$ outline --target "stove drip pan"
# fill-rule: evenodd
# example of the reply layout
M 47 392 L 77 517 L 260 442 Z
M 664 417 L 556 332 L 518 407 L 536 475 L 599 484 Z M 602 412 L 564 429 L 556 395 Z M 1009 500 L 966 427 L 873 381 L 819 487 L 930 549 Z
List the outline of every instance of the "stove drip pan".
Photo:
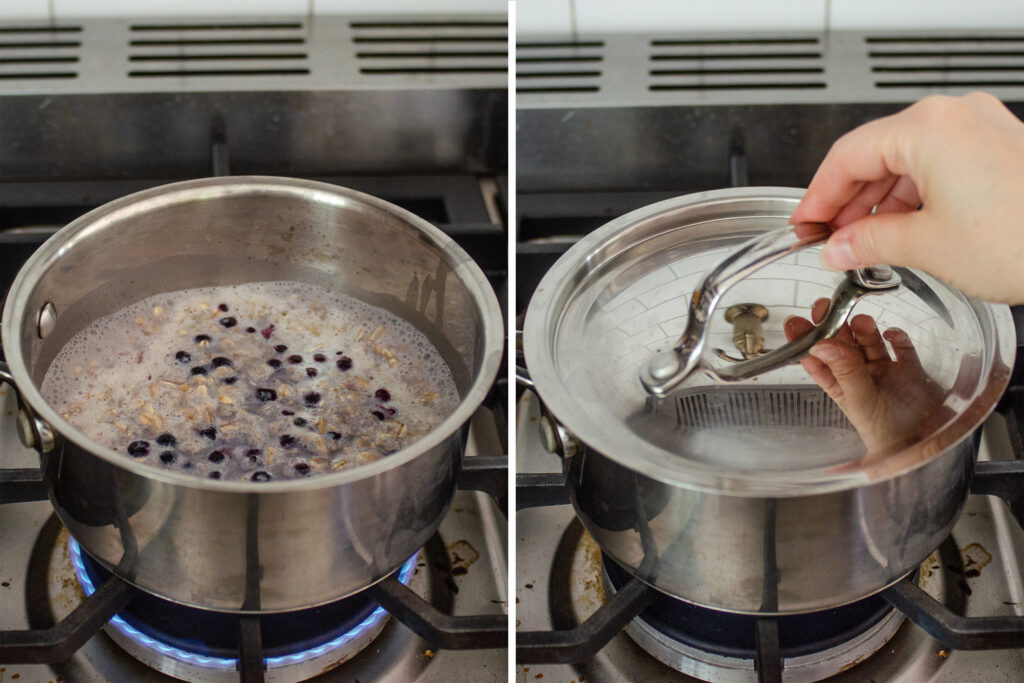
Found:
M 656 601 L 625 627 L 625 631 L 644 651 L 675 670 L 702 680 L 718 683 L 744 683 L 758 680 L 754 664 L 757 617 L 717 611 L 666 596 Z M 785 682 L 790 683 L 811 683 L 826 679 L 863 661 L 883 646 L 899 628 L 905 618 L 880 596 L 873 596 L 847 606 L 815 613 L 777 617 Z M 631 578 L 623 568 L 602 554 L 601 571 L 604 590 L 611 595 Z
M 182 681 L 238 681 L 239 625 L 237 615 L 193 608 L 167 601 L 144 593 L 104 626 L 104 630 L 121 648 L 144 664 Z M 390 618 L 386 611 L 362 593 L 327 605 L 299 611 L 260 615 L 266 682 L 306 680 L 349 660 L 369 645 L 382 631 Z M 68 544 L 73 569 L 87 597 L 112 575 L 88 556 L 72 538 Z M 399 580 L 407 585 L 417 565 L 418 552 L 399 569 Z

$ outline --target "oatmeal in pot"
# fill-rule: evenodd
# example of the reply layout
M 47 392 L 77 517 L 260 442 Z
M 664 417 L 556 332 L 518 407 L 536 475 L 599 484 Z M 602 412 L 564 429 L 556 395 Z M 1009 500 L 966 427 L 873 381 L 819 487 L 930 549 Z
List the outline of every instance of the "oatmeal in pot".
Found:
M 42 384 L 43 397 L 68 421 L 87 436 L 131 459 L 208 478 L 260 481 L 301 478 L 373 462 L 403 448 L 431 430 L 455 409 L 459 399 L 451 373 L 437 351 L 419 330 L 395 315 L 341 294 L 306 284 L 281 282 L 195 289 L 155 295 L 91 324 L 72 338 L 52 362 Z

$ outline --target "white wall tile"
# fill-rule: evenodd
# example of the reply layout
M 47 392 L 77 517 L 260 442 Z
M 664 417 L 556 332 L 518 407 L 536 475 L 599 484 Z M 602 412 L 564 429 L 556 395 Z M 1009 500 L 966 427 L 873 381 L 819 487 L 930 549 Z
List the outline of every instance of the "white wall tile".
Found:
M 1024 3 L 1019 0 L 933 0 L 905 0 L 899 3 L 888 0 L 832 0 L 830 24 L 831 29 L 922 29 L 939 28 L 962 29 L 987 28 L 1019 29 L 1024 28 Z
M 49 19 L 49 8 L 47 0 L 2 0 L 0 3 L 0 21 L 11 21 L 30 20 L 32 21 Z
M 647 31 L 670 32 L 749 30 L 823 30 L 825 13 L 825 0 L 790 0 L 784 3 L 759 0 L 631 0 L 627 2 L 609 2 L 605 0 L 576 0 L 576 23 L 580 33 Z
M 444 0 L 434 3 L 429 3 L 422 0 L 312 0 L 314 14 L 355 14 L 416 14 L 420 15 L 441 14 L 507 14 L 507 0 Z
M 364 14 L 484 14 L 507 13 L 507 0 L 445 0 L 439 3 L 427 3 L 422 0 L 175 0 L 171 2 L 164 0 L 54 0 L 56 17 L 112 17 L 120 16 L 135 17 L 242 16 L 287 16 L 306 15 L 311 11 L 315 14 L 359 13 Z M 19 0 L 0 0 L 0 6 L 11 4 L 26 4 Z M 44 9 L 48 0 L 41 0 Z M 39 0 L 31 0 L 27 4 L 34 4 Z
M 293 16 L 306 14 L 308 10 L 308 0 L 175 0 L 171 3 L 164 0 L 53 0 L 57 19 L 97 17 L 167 17 L 212 16 Z
M 571 35 L 573 27 L 570 0 L 517 0 L 517 35 L 530 36 L 546 34 L 564 36 Z

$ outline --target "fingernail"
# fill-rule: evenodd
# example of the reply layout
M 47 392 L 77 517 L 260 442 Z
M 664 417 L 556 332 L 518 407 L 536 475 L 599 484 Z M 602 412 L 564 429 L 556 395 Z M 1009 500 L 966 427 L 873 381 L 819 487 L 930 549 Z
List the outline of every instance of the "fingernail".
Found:
M 842 271 L 854 269 L 860 265 L 854 253 L 848 236 L 840 232 L 833 235 L 826 244 L 821 253 L 821 260 L 824 267 L 831 270 Z
M 820 344 L 811 348 L 809 352 L 811 355 L 826 363 L 834 361 L 839 359 L 841 352 L 832 345 L 820 345 Z

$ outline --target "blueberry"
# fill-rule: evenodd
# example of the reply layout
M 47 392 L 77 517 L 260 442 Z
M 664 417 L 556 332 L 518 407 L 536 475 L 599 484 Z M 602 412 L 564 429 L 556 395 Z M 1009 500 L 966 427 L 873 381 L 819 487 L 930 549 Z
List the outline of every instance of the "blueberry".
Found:
M 222 312 L 227 312 L 229 309 L 228 305 L 224 303 L 222 303 L 218 305 L 218 309 Z
M 213 341 L 209 335 L 201 334 L 194 337 L 194 340 L 197 344 L 203 342 L 208 342 Z
M 233 364 L 231 360 L 225 357 L 214 357 L 211 362 L 214 368 L 227 367 L 231 367 Z
M 165 464 L 172 464 L 176 458 L 175 454 L 171 451 L 163 451 L 159 456 L 160 461 Z
M 277 344 L 279 345 L 274 346 L 274 350 L 279 353 L 282 353 L 288 349 L 287 345 L 281 344 Z
M 374 395 L 376 399 L 383 402 L 387 402 L 391 400 L 391 396 L 388 390 L 381 388 L 376 391 Z
M 329 431 L 328 434 L 332 440 L 336 441 L 340 440 L 342 435 L 339 433 L 335 431 Z
M 247 327 L 245 331 L 251 334 L 256 332 L 256 328 L 252 327 Z
M 385 413 L 386 417 L 389 418 L 396 414 L 396 409 L 390 407 L 382 406 L 378 406 L 378 409 Z
M 197 430 L 199 435 L 212 440 L 216 439 L 217 431 L 215 427 L 212 426 Z
M 219 463 L 223 461 L 225 457 L 222 451 L 217 450 L 213 450 L 207 457 L 208 460 L 213 463 Z
M 273 401 L 277 399 L 277 393 L 275 390 L 267 388 L 256 388 L 256 396 L 261 402 Z
M 223 383 L 227 385 L 232 385 L 236 383 L 239 377 L 235 376 L 232 376 L 224 378 Z
M 294 447 L 297 443 L 297 439 L 293 435 L 287 434 L 283 434 L 279 440 L 281 447 L 286 448 L 290 448 Z
M 164 446 L 174 446 L 178 443 L 175 437 L 169 433 L 163 433 L 158 435 L 155 440 L 157 444 Z
M 265 482 L 271 480 L 271 476 L 268 472 L 260 470 L 254 473 L 251 477 L 252 481 L 261 482 Z
M 196 366 L 190 369 L 190 375 L 208 375 L 207 370 L 202 366 Z
M 318 353 L 313 356 L 314 361 L 317 362 L 324 362 L 326 361 L 326 357 L 323 353 Z
M 215 471 L 211 471 L 208 475 L 208 478 L 215 479 L 220 479 L 221 477 L 221 472 L 219 471 L 213 470 Z
M 307 424 L 307 420 L 301 417 L 297 417 L 293 420 L 293 424 L 296 426 L 304 426 Z
M 295 472 L 300 476 L 308 476 L 310 472 L 310 466 L 306 463 L 295 463 L 294 468 Z
M 318 373 L 317 369 L 312 367 L 308 367 L 307 369 L 306 367 L 306 375 L 309 377 L 314 377 L 318 375 Z
M 187 363 L 191 361 L 191 357 L 190 354 L 184 351 L 180 351 L 176 353 L 175 357 L 177 361 L 183 363 Z
M 302 356 L 296 354 L 288 357 L 287 359 L 289 363 L 294 364 L 300 364 L 303 360 Z
M 296 413 L 290 410 L 283 410 L 282 409 L 281 414 L 287 416 L 292 416 Z
M 231 316 L 227 316 L 219 320 L 219 323 L 226 328 L 231 328 L 237 325 L 237 319 Z
M 262 450 L 257 448 L 251 448 L 245 451 L 245 455 L 251 459 L 262 455 Z
M 275 325 L 272 324 L 260 331 L 261 335 L 266 339 L 269 339 L 275 329 Z
M 382 421 L 386 419 L 385 413 L 379 410 L 373 410 L 375 411 L 371 411 L 371 414 L 375 416 L 378 420 Z
M 305 403 L 309 405 L 313 405 L 319 403 L 321 399 L 321 395 L 316 392 L 309 392 L 304 395 L 304 399 Z
M 337 368 L 342 371 L 347 371 L 351 369 L 353 365 L 352 359 L 346 356 L 343 356 L 336 361 Z
M 267 365 L 275 369 L 279 368 L 283 365 L 280 360 L 272 358 L 267 361 Z
M 127 450 L 129 454 L 135 457 L 142 457 L 148 455 L 149 451 L 149 443 L 146 441 L 138 440 L 128 444 Z

